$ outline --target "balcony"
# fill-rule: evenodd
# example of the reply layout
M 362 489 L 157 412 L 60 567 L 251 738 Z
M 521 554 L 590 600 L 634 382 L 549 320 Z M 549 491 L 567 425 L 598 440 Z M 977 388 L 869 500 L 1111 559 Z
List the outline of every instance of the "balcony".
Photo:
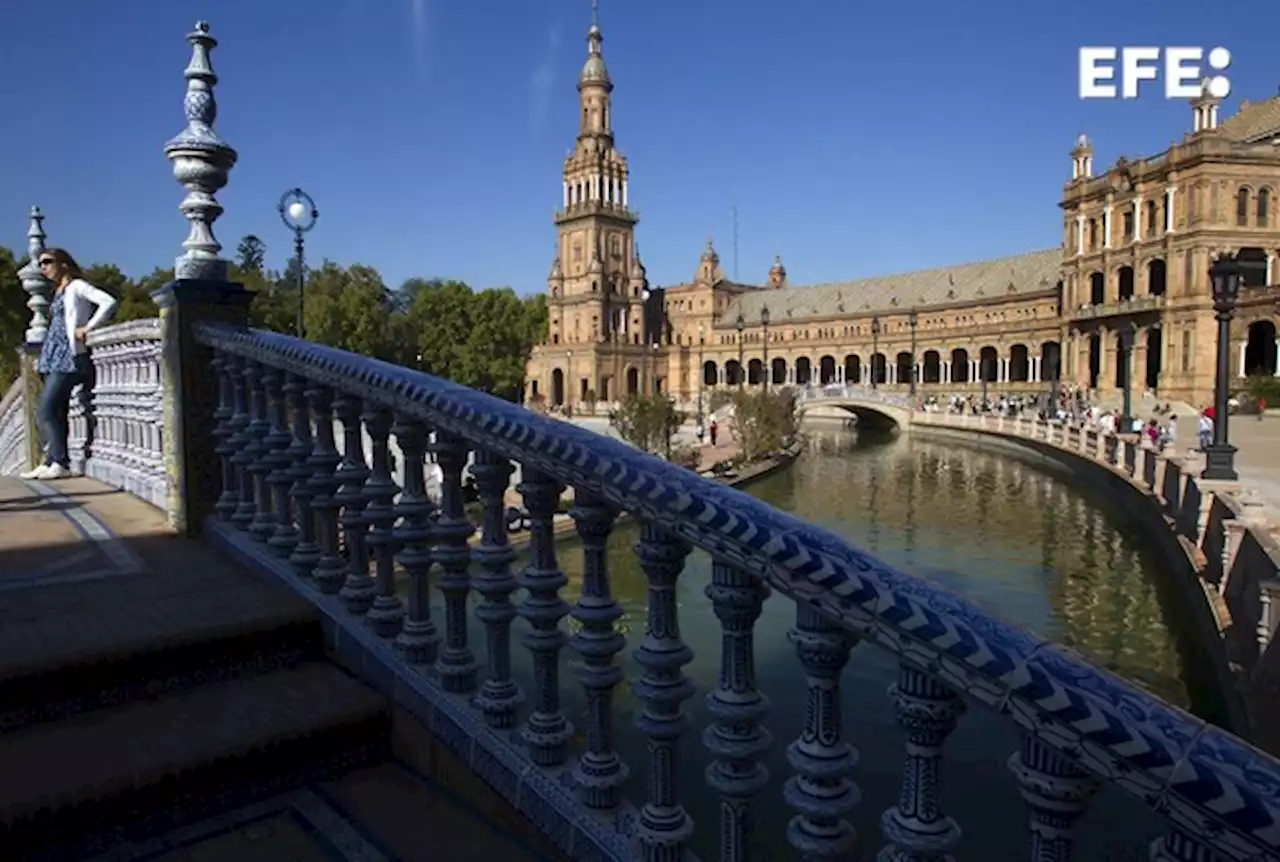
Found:
M 1085 305 L 1068 313 L 1069 319 L 1078 321 L 1134 314 L 1161 310 L 1164 305 L 1165 296 L 1149 296 L 1136 296 L 1126 300 L 1111 302 L 1099 305 Z

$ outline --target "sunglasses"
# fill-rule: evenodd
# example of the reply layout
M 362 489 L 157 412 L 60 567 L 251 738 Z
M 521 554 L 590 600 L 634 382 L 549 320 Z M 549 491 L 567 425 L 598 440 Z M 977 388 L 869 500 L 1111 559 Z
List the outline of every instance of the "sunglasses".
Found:
M 51 258 L 45 258 L 38 261 L 39 266 L 43 267 L 47 266 L 51 266 L 55 264 L 55 260 Z

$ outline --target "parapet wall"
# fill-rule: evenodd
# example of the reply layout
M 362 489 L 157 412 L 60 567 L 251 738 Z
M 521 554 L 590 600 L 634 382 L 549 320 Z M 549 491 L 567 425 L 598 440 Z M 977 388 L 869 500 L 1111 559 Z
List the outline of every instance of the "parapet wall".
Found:
M 1280 647 L 1273 646 L 1277 619 L 1272 599 L 1280 593 L 1280 549 L 1260 508 L 1239 486 L 1204 481 L 1188 470 L 1183 459 L 1142 448 L 1135 439 L 1034 421 L 941 414 L 916 414 L 912 431 L 1017 451 L 1019 456 L 1039 461 L 1047 469 L 1066 474 L 1111 499 L 1140 525 L 1163 566 L 1164 576 L 1157 586 L 1173 598 L 1214 678 L 1187 680 L 1191 686 L 1208 686 L 1220 695 L 1221 714 L 1205 716 L 1271 752 L 1280 751 Z

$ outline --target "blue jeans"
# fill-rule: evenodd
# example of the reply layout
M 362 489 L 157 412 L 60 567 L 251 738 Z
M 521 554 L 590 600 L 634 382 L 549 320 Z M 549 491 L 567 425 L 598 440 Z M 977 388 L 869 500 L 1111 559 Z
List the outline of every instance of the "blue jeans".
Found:
M 45 375 L 43 389 L 37 411 L 37 421 L 47 448 L 44 463 L 48 465 L 57 464 L 69 468 L 70 460 L 68 449 L 69 419 L 69 408 L 72 392 L 75 386 L 86 378 L 85 370 L 88 366 L 88 355 L 81 354 L 76 357 L 77 372 L 53 372 Z

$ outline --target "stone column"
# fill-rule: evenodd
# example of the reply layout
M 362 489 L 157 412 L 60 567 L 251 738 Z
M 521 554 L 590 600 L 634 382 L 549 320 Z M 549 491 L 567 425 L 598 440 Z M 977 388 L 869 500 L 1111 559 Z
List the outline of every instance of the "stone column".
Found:
M 164 398 L 164 455 L 169 487 L 167 513 L 170 526 L 187 535 L 198 533 L 205 517 L 213 513 L 218 490 L 218 463 L 212 429 L 217 389 L 212 370 L 212 350 L 195 342 L 192 325 L 205 320 L 245 326 L 252 293 L 228 280 L 228 263 L 219 257 L 220 247 L 211 228 L 222 211 L 214 196 L 227 183 L 229 172 L 236 162 L 236 152 L 219 137 L 213 127 L 217 111 L 213 88 L 217 80 L 208 57 L 216 43 L 203 21 L 187 37 L 193 53 L 185 73 L 187 87 L 184 103 L 187 127 L 165 145 L 166 156 L 171 160 L 175 177 L 189 192 L 179 208 L 191 224 L 183 255 L 175 261 L 175 280 L 152 293 L 160 312 L 162 349 L 161 370 Z
M 1246 363 L 1247 341 L 1239 343 L 1238 350 L 1236 376 L 1243 379 L 1246 375 Z
M 42 389 L 42 381 L 37 371 L 37 362 L 47 330 L 47 313 L 52 287 L 41 271 L 37 261 L 45 249 L 46 234 L 43 229 L 43 216 L 38 207 L 31 207 L 28 234 L 28 261 L 18 272 L 23 289 L 30 296 L 26 304 L 32 314 L 19 355 L 20 372 L 24 383 L 24 403 L 27 447 L 27 469 L 36 466 L 41 459 L 42 450 L 36 412 Z

